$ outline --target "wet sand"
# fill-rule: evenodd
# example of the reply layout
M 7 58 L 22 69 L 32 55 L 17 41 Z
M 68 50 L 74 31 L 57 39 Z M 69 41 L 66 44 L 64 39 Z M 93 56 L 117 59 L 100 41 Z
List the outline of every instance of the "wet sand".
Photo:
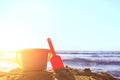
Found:
M 56 70 L 39 71 L 31 71 L 27 72 L 23 71 L 22 70 L 18 68 L 10 71 L 11 72 L 6 72 L 6 73 L 4 72 L 0 72 L 0 80 L 118 80 L 116 79 L 109 74 L 105 72 L 93 72 L 88 68 L 81 70 L 73 68 L 71 68 L 66 66 L 65 68 Z

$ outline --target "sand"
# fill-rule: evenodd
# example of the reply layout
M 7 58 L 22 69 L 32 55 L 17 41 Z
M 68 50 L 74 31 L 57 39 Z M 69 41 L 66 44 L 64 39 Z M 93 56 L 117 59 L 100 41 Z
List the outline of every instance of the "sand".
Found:
M 23 71 L 22 70 L 18 68 L 10 71 L 11 72 L 4 73 L 6 72 L 0 72 L 0 80 L 118 80 L 116 79 L 109 74 L 104 72 L 93 72 L 88 68 L 81 70 L 73 68 L 68 67 L 66 66 L 65 68 L 56 70 L 39 71 L 31 71 L 27 72 Z

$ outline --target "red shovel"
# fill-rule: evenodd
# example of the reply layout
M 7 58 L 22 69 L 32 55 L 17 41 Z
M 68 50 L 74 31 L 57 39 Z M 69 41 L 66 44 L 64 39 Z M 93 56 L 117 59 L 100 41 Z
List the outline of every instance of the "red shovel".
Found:
M 52 53 L 52 57 L 50 61 L 51 61 L 52 66 L 54 70 L 62 68 L 64 68 L 64 65 L 60 56 L 56 55 L 55 50 L 54 49 L 50 38 L 47 39 L 50 49 L 51 53 Z

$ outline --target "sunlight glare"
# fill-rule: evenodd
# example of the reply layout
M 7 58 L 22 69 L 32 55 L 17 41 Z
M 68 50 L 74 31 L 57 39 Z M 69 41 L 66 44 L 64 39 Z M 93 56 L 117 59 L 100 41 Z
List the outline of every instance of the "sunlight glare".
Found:
M 11 18 L 10 19 L 3 17 L 4 18 L 0 19 L 1 22 L 0 27 L 1 25 L 0 30 L 0 50 L 15 50 L 25 47 L 26 42 L 27 44 L 26 38 L 27 40 L 25 33 L 26 35 L 26 29 L 24 27 L 25 25 L 16 21 Z
M 6 62 L 0 62 L 0 71 L 7 72 L 15 68 L 17 68 L 17 64 L 10 63 Z

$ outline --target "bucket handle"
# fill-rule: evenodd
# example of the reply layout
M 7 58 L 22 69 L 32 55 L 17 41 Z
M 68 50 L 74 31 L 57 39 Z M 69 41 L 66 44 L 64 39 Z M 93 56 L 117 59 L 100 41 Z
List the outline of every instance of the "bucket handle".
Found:
M 21 59 L 20 52 L 17 51 L 16 54 L 16 61 L 19 66 L 22 67 L 22 63 Z

